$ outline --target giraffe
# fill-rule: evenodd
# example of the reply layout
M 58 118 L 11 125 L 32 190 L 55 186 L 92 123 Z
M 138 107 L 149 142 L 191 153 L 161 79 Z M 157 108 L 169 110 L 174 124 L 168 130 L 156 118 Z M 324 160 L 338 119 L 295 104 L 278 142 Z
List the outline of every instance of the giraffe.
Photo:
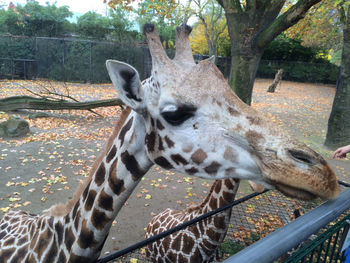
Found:
M 137 70 L 129 64 L 114 60 L 107 60 L 106 65 L 110 77 L 119 97 L 127 107 L 123 112 L 107 144 L 106 149 L 95 162 L 85 183 L 79 187 L 71 200 L 65 204 L 52 207 L 43 215 L 34 215 L 21 211 L 11 211 L 0 220 L 0 262 L 94 262 L 99 256 L 113 221 L 136 186 L 154 163 L 166 169 L 181 172 L 188 175 L 212 179 L 238 178 L 252 180 L 269 188 L 275 188 L 288 195 L 306 199 L 318 197 L 331 199 L 336 197 L 340 191 L 336 176 L 323 158 L 306 146 L 285 135 L 270 123 L 263 115 L 246 105 L 233 93 L 224 77 L 211 60 L 206 60 L 196 64 L 193 59 L 188 39 L 191 28 L 185 25 L 178 27 L 176 37 L 176 53 L 174 59 L 170 60 L 165 53 L 154 25 L 146 23 L 144 31 L 152 57 L 152 75 L 141 83 Z
M 231 215 L 231 208 L 199 222 L 164 238 L 148 245 L 146 249 L 146 255 L 154 262 L 195 262 L 202 263 L 211 262 L 216 258 L 218 260 L 217 250 L 219 246 L 223 241 L 227 232 Z M 183 211 L 179 211 L 168 208 L 162 212 L 153 217 L 147 227 L 146 234 L 146 238 L 163 232 L 215 209 L 225 206 L 234 200 L 238 189 L 239 183 L 238 179 L 215 180 L 205 200 L 201 204 L 187 208 Z

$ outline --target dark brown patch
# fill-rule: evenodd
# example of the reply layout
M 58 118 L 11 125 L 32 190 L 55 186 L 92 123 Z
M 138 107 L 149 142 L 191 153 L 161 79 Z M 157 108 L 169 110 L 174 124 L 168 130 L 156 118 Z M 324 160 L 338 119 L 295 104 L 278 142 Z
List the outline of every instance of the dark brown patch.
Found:
M 255 146 L 259 143 L 259 141 L 264 139 L 264 137 L 259 133 L 255 131 L 249 130 L 250 131 L 246 132 L 245 136 L 249 144 Z
M 216 209 L 217 207 L 218 209 L 217 199 L 213 198 L 211 198 L 209 202 L 209 205 L 212 210 Z
M 197 164 L 201 164 L 207 157 L 207 155 L 202 149 L 198 149 L 198 150 L 194 152 L 191 156 L 191 160 L 195 163 Z
M 139 164 L 135 157 L 134 156 L 129 154 L 128 151 L 126 151 L 121 154 L 121 159 L 124 164 L 125 165 L 127 170 L 131 173 L 132 177 L 133 180 L 136 181 L 140 179 L 144 174 L 144 172 L 139 165 Z
M 172 169 L 173 167 L 169 161 L 165 158 L 161 156 L 162 157 L 158 157 L 154 160 L 156 164 L 157 164 L 163 168 L 166 169 Z
M 63 239 L 63 232 L 64 232 L 62 224 L 58 221 L 55 225 L 55 233 L 56 231 L 58 245 L 60 245 L 62 243 Z
M 43 262 L 47 263 L 54 262 L 54 260 L 56 256 L 58 251 L 57 250 L 57 246 L 55 242 L 54 241 L 46 255 L 44 260 Z
M 97 192 L 94 190 L 90 190 L 88 194 L 87 201 L 86 199 L 85 205 L 85 209 L 86 211 L 90 211 L 94 203 L 96 196 Z M 74 219 L 74 216 L 73 217 Z
M 75 205 L 73 210 L 72 213 L 72 218 L 73 220 L 76 216 L 76 214 L 79 208 L 79 200 Z
M 170 261 L 168 262 L 178 262 L 176 260 L 176 256 L 177 256 L 173 251 L 169 251 L 167 255 Z
M 111 220 L 105 213 L 100 211 L 96 209 L 94 209 L 91 217 L 91 221 L 95 228 L 99 230 L 103 230 L 108 222 Z
M 189 254 L 191 252 L 194 245 L 194 240 L 189 236 L 185 234 L 183 236 L 183 247 L 184 247 L 183 251 L 185 254 Z
M 35 246 L 34 252 L 37 253 L 39 259 L 40 258 L 42 257 L 42 253 L 46 250 L 49 243 L 50 238 L 51 240 L 52 235 L 51 231 L 48 230 L 50 229 L 46 229 L 46 231 L 42 233 L 38 239 L 38 242 L 36 248 Z
M 78 230 L 80 223 L 80 219 L 81 215 L 79 210 L 74 220 L 74 225 L 76 230 L 78 231 Z
M 158 149 L 159 151 L 163 151 L 164 150 L 163 141 L 160 135 L 158 135 Z
M 261 119 L 258 117 L 247 116 L 246 118 L 248 119 L 250 124 L 253 125 L 260 125 L 261 123 Z
M 225 201 L 225 203 L 229 203 L 229 202 L 233 201 L 233 200 L 235 196 L 235 194 L 231 192 L 224 191 L 222 195 L 222 196 Z
M 70 255 L 69 262 L 80 263 L 92 262 L 91 259 L 92 258 L 89 258 L 73 254 L 72 252 Z
M 232 107 L 230 106 L 228 106 L 227 109 L 230 114 L 230 115 L 235 116 L 239 116 L 241 113 Z
M 216 228 L 221 229 L 225 229 L 226 227 L 225 221 L 225 217 L 223 216 L 215 216 L 214 219 L 214 224 Z
M 85 202 L 87 195 L 88 194 L 91 182 L 90 182 L 85 189 L 83 193 L 83 202 Z
M 214 161 L 210 164 L 210 165 L 204 168 L 205 171 L 209 174 L 216 174 L 219 169 L 221 166 L 220 164 Z
M 133 117 L 131 117 L 129 121 L 124 125 L 119 134 L 118 138 L 121 142 L 120 146 L 122 146 L 124 142 L 125 136 L 127 132 L 128 131 L 129 131 L 132 125 L 133 119 Z
M 180 253 L 181 254 L 178 254 L 177 262 L 188 263 L 188 259 L 186 258 Z
M 105 178 L 106 170 L 103 162 L 102 162 L 99 167 L 95 174 L 95 182 L 97 185 L 98 186 L 102 185 L 103 181 L 104 183 Z
M 210 229 L 207 230 L 207 234 L 210 239 L 218 241 L 220 237 L 220 233 L 216 232 L 215 230 L 210 228 Z
M 167 136 L 165 136 L 164 139 L 168 147 L 168 148 L 172 148 L 174 146 L 174 142 Z
M 185 172 L 190 175 L 192 175 L 198 172 L 198 168 L 197 170 L 195 167 L 191 167 L 193 168 L 187 169 L 186 168 Z
M 98 203 L 101 208 L 105 210 L 112 211 L 113 211 L 113 197 L 107 194 L 103 189 L 99 196 Z
M 159 130 L 163 130 L 164 128 L 163 124 L 159 121 L 161 120 L 157 120 L 156 125 L 157 123 L 157 127 Z
M 199 262 L 197 263 L 203 262 L 203 258 L 199 249 L 200 248 L 196 248 L 195 252 L 193 254 L 190 259 L 190 262 L 197 262 L 195 263 Z
M 63 251 L 61 250 L 60 254 L 59 255 L 58 261 L 56 262 L 67 262 L 66 256 L 65 255 Z
M 203 242 L 206 247 L 210 250 L 212 250 L 216 248 L 216 245 L 213 244 L 206 239 L 203 239 Z M 216 239 L 215 241 L 217 241 Z
M 22 236 L 24 237 L 21 237 L 18 241 L 16 245 L 19 246 L 20 246 L 27 242 L 28 241 L 28 237 L 26 236 Z
M 94 233 L 87 228 L 86 223 L 87 220 L 83 220 L 81 229 L 79 237 L 77 243 L 78 241 L 78 244 L 81 248 L 85 249 L 89 247 L 93 247 L 96 243 L 94 236 Z
M 15 251 L 15 248 L 9 248 L 11 249 L 7 249 L 0 252 L 0 257 L 2 261 L 3 262 L 7 262 L 12 255 Z
M 124 185 L 124 181 L 119 179 L 115 176 L 116 177 L 109 177 L 108 181 L 109 183 L 109 185 L 112 190 L 116 195 L 120 195 L 125 189 Z
M 186 165 L 189 163 L 179 154 L 173 154 L 172 156 L 171 154 L 171 159 L 178 165 L 183 164 L 181 165 Z
M 116 147 L 114 144 L 111 150 L 110 150 L 106 158 L 106 160 L 108 163 L 115 157 L 116 153 Z
M 155 147 L 156 135 L 157 134 L 153 131 L 150 132 L 150 133 L 146 135 L 145 140 L 145 142 L 147 146 L 147 148 L 149 152 L 153 152 Z
M 27 252 L 27 248 L 25 247 L 23 247 L 21 248 L 16 251 L 16 255 L 11 259 L 11 262 L 21 262 L 25 256 Z
M 64 241 L 68 251 L 72 250 L 71 249 L 71 247 L 75 240 L 75 236 L 74 235 L 71 227 L 67 228 L 69 229 L 66 228 L 65 230 Z
M 220 180 L 216 180 L 215 183 L 215 188 L 214 189 L 217 194 L 219 194 L 222 188 L 222 181 Z
M 7 246 L 14 245 L 15 241 L 15 238 L 13 237 L 9 238 L 2 244 L 5 246 Z

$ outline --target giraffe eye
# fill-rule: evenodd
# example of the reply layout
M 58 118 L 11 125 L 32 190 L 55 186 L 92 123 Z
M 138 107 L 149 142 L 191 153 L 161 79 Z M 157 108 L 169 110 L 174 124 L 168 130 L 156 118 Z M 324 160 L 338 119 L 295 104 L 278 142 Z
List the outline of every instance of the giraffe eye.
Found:
M 197 108 L 191 105 L 181 105 L 183 106 L 179 106 L 176 110 L 172 111 L 165 111 L 161 113 L 162 117 L 170 124 L 174 126 L 176 126 L 180 125 L 184 122 L 190 118 L 194 116 L 196 109 Z

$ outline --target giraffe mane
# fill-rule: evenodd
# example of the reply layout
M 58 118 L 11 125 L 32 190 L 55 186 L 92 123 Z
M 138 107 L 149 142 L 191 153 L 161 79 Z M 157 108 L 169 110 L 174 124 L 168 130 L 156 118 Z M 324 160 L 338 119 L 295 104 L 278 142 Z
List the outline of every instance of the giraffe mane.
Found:
M 117 123 L 114 128 L 112 135 L 108 139 L 105 149 L 99 156 L 95 161 L 91 168 L 89 173 L 89 177 L 82 181 L 80 181 L 78 187 L 73 195 L 72 199 L 68 200 L 65 204 L 60 203 L 54 205 L 47 209 L 43 211 L 45 215 L 52 216 L 64 216 L 70 212 L 76 203 L 80 198 L 86 188 L 91 181 L 93 176 L 98 168 L 99 165 L 106 154 L 113 144 L 114 140 L 118 134 L 124 123 L 131 111 L 131 108 L 127 107 L 127 108 L 123 110 Z

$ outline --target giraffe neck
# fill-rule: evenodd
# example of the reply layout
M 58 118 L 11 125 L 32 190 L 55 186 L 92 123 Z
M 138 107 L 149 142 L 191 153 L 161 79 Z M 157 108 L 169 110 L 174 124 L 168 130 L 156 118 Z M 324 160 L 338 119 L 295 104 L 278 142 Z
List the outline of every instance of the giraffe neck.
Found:
M 141 116 L 134 112 L 127 116 L 119 132 L 115 133 L 115 137 L 111 145 L 99 162 L 96 170 L 79 199 L 71 211 L 64 217 L 65 233 L 65 237 L 71 240 L 71 248 L 69 254 L 72 259 L 76 258 L 88 262 L 97 258 L 107 237 L 111 225 L 121 208 L 143 176 L 153 164 L 148 158 L 144 148 L 145 132 L 144 124 L 141 121 Z
M 216 180 L 212 186 L 209 193 L 205 199 L 205 200 L 196 208 L 201 210 L 201 213 L 205 213 L 224 206 L 228 204 L 233 201 L 234 201 L 239 184 L 239 180 L 237 179 L 225 179 L 223 180 Z M 226 209 L 225 212 L 230 213 L 230 209 Z

